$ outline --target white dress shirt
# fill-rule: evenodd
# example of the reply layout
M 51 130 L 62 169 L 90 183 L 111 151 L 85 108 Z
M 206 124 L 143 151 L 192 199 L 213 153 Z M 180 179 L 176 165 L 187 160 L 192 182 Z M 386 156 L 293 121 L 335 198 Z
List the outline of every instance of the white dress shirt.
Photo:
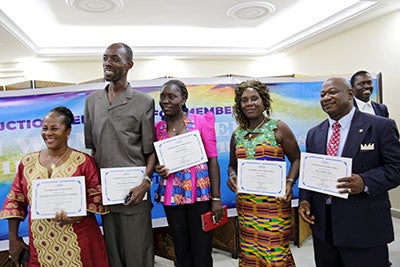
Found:
M 340 137 L 338 151 L 337 155 L 338 157 L 342 156 L 343 149 L 347 139 L 351 124 L 355 111 L 355 107 L 353 105 L 353 107 L 349 113 L 344 116 L 338 121 L 340 124 Z M 333 123 L 336 121 L 328 117 L 329 124 L 328 135 L 327 141 L 328 140 L 327 144 L 328 144 L 333 132 Z M 327 197 L 326 200 L 326 204 L 330 205 L 332 200 L 331 201 L 331 197 Z
M 360 111 L 374 115 L 376 115 L 372 106 L 371 100 L 370 100 L 367 102 L 362 101 L 356 98 L 355 99 L 356 103 Z

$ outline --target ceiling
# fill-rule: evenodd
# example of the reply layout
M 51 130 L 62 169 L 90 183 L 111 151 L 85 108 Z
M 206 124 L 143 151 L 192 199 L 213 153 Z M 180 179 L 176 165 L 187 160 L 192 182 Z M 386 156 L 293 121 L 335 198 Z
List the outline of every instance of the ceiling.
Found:
M 400 0 L 372 1 L 338 0 L 325 1 L 319 0 L 270 0 L 266 1 L 236 0 L 204 0 L 198 1 L 182 0 L 12 0 L 0 0 L 0 72 L 8 72 L 1 65 L 20 61 L 32 57 L 42 60 L 75 60 L 100 59 L 106 46 L 114 42 L 124 42 L 134 47 L 135 58 L 153 58 L 159 56 L 168 56 L 184 58 L 246 57 L 265 56 L 283 52 L 294 51 L 364 22 L 400 8 Z

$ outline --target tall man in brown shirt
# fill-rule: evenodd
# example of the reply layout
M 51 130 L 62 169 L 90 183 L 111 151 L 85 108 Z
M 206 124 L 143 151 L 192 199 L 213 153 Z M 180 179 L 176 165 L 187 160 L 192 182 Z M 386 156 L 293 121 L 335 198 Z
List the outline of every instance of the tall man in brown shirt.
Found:
M 85 105 L 85 120 L 84 124 L 86 148 L 91 149 L 96 162 L 99 168 L 147 166 L 142 183 L 138 186 L 130 189 L 131 198 L 127 204 L 109 205 L 110 213 L 102 217 L 104 233 L 110 265 L 113 267 L 134 266 L 149 267 L 154 265 L 154 259 L 151 218 L 151 202 L 149 198 L 143 200 L 145 193 L 149 191 L 155 158 L 153 148 L 154 126 L 154 99 L 132 88 L 127 79 L 128 71 L 134 66 L 132 49 L 127 45 L 122 43 L 115 43 L 108 47 L 103 56 L 104 79 L 110 83 L 104 89 L 97 91 L 87 97 Z

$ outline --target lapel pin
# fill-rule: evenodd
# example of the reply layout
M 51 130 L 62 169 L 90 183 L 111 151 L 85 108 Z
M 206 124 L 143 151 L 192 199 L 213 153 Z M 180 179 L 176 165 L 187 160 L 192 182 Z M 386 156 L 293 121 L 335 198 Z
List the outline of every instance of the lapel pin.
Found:
M 359 133 L 362 133 L 363 131 L 363 129 L 359 129 Z

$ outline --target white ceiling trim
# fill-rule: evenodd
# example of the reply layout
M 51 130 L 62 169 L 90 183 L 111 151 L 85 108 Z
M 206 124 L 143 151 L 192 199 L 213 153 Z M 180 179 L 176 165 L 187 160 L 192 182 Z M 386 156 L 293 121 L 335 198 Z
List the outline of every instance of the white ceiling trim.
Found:
M 32 51 L 33 53 L 37 54 L 38 49 L 39 49 L 37 45 L 16 25 L 0 8 L 0 25 L 2 26 L 12 35 L 19 41 Z
M 312 37 L 329 30 L 354 18 L 361 14 L 371 10 L 378 7 L 383 3 L 367 1 L 363 2 L 359 2 L 346 9 L 341 11 L 322 21 L 308 28 L 303 30 L 280 42 L 268 48 L 266 53 L 270 55 L 281 51 Z
M 359 15 L 378 8 L 384 5 L 385 1 L 361 1 L 337 13 L 332 16 L 290 36 L 268 47 L 230 47 L 224 46 L 220 47 L 198 46 L 134 46 L 135 58 L 143 58 L 161 56 L 183 57 L 187 58 L 206 57 L 248 57 L 272 55 L 290 48 L 323 33 L 326 38 L 329 31 L 349 20 L 357 19 L 362 20 Z M 30 50 L 39 58 L 66 58 L 71 59 L 71 57 L 80 58 L 98 58 L 104 51 L 104 46 L 66 47 L 40 47 L 3 12 L 0 9 L 0 25 L 2 26 L 19 41 Z

